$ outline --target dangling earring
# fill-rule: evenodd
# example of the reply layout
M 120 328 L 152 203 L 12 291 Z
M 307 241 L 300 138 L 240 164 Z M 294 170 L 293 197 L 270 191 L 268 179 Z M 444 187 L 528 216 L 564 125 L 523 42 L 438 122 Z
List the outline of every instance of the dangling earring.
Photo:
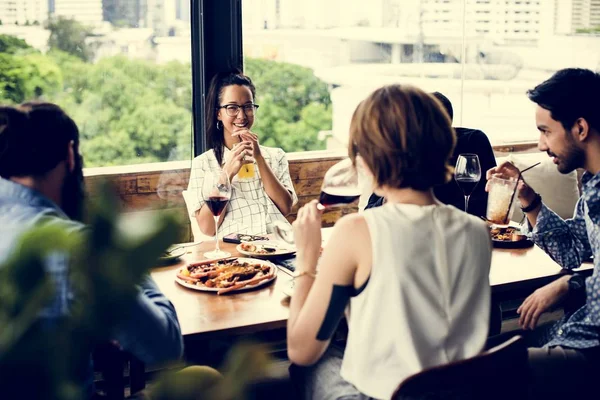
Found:
M 221 121 L 219 119 L 216 124 L 216 128 L 219 130 L 221 130 L 223 127 L 223 125 Z

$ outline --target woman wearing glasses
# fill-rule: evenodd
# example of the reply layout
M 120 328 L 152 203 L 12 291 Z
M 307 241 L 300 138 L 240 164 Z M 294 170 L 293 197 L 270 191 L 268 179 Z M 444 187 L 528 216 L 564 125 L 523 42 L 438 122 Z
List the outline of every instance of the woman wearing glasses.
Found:
M 192 163 L 188 192 L 195 203 L 188 206 L 203 233 L 212 236 L 216 233 L 213 216 L 207 206 L 203 208 L 204 202 L 201 191 L 204 177 L 207 172 L 222 169 L 226 171 L 232 184 L 232 191 L 229 203 L 219 219 L 219 233 L 225 235 L 231 233 L 266 234 L 268 225 L 276 220 L 287 221 L 285 217 L 291 210 L 297 199 L 289 173 L 287 157 L 282 149 L 261 146 L 257 134 L 251 131 L 258 106 L 255 102 L 255 87 L 250 79 L 237 70 L 216 74 L 211 82 L 206 101 L 206 130 L 208 151 L 195 158 Z

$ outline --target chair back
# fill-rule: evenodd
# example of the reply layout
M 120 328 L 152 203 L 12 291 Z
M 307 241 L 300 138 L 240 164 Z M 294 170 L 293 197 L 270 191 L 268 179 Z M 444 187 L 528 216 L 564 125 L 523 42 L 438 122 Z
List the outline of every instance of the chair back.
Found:
M 188 216 L 190 220 L 191 228 L 193 237 L 193 241 L 196 242 L 203 241 L 211 238 L 202 233 L 195 218 L 191 216 L 196 211 L 191 209 L 195 203 L 192 198 L 192 196 L 189 191 L 183 189 L 182 193 L 186 206 Z
M 511 399 L 515 400 L 528 398 L 529 375 L 527 349 L 522 336 L 515 336 L 507 341 L 472 358 L 458 361 L 428 369 L 411 376 L 401 383 L 391 399 L 396 400 L 465 400 L 486 399 L 490 400 Z

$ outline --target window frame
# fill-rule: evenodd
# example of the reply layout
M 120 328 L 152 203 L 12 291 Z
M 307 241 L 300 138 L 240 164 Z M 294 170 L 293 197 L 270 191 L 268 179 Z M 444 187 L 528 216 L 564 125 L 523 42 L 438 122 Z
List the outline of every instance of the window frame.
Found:
M 207 150 L 206 137 L 204 133 L 206 124 L 204 113 L 206 96 L 209 89 L 211 79 L 217 72 L 234 68 L 243 69 L 242 14 L 241 0 L 191 0 L 192 85 L 193 131 L 194 144 L 193 149 L 194 158 Z

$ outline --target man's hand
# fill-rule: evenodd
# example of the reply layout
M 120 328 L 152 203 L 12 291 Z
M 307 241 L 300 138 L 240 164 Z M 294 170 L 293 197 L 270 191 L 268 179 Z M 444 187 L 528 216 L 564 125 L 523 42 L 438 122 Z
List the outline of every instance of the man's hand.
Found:
M 571 276 L 566 275 L 547 285 L 538 289 L 532 294 L 526 298 L 522 305 L 518 308 L 517 313 L 520 314 L 519 320 L 519 324 L 522 329 L 528 329 L 533 330 L 536 326 L 541 315 L 562 300 L 568 292 L 568 282 Z
M 489 169 L 486 174 L 486 178 L 488 181 L 493 177 L 509 180 L 517 180 L 519 177 L 520 171 L 515 165 L 508 161 L 506 161 L 496 167 Z M 528 207 L 535 198 L 535 191 L 527 185 L 522 176 L 518 184 L 517 195 L 522 207 Z M 486 191 L 489 191 L 489 181 L 486 185 Z

